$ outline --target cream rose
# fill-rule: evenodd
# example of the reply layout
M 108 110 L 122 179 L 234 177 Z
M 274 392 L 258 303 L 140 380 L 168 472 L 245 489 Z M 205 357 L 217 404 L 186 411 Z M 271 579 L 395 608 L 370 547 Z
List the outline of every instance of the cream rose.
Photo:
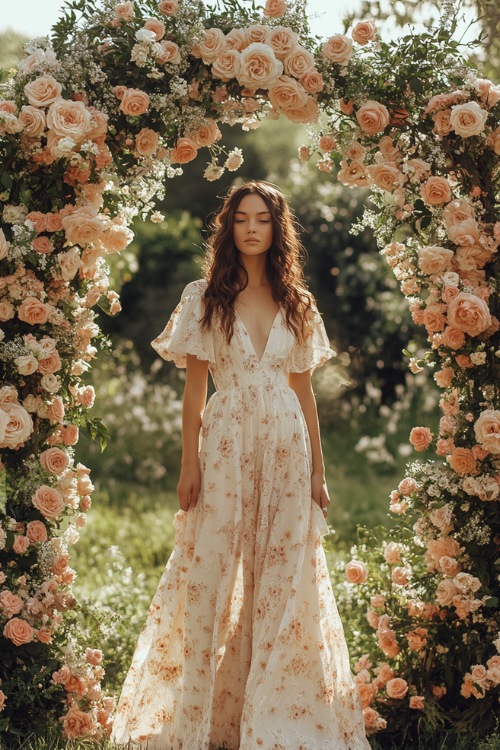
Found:
M 479 104 L 475 101 L 471 101 L 466 103 L 455 105 L 451 107 L 450 123 L 452 128 L 456 134 L 464 138 L 479 134 L 483 131 L 488 115 L 487 111 L 481 108 Z
M 190 162 L 196 158 L 198 150 L 195 141 L 189 138 L 185 137 L 183 138 L 179 138 L 175 147 L 171 152 L 171 159 L 172 163 L 178 163 L 182 164 Z
M 62 218 L 62 224 L 68 241 L 73 244 L 83 246 L 97 241 L 104 232 L 105 226 L 103 219 L 94 207 L 89 205 L 80 208 Z
M 19 373 L 22 375 L 31 375 L 37 370 L 38 366 L 38 360 L 32 355 L 24 355 L 18 357 L 14 359 L 14 363 L 18 369 Z
M 212 65 L 212 73 L 215 77 L 220 79 L 225 82 L 237 77 L 240 71 L 240 55 L 238 51 L 234 49 L 229 49 L 220 54 Z
M 33 422 L 31 416 L 20 404 L 13 402 L 4 402 L 0 404 L 0 447 L 16 449 L 24 444 L 33 431 Z
M 63 498 L 61 494 L 58 490 L 47 485 L 41 485 L 36 491 L 32 497 L 32 503 L 34 507 L 38 509 L 43 516 L 49 520 L 54 521 L 62 514 L 65 506 Z
M 50 106 L 57 99 L 61 96 L 62 89 L 62 85 L 58 82 L 50 75 L 45 75 L 36 79 L 25 85 L 24 91 L 28 100 L 29 104 L 35 107 L 42 108 Z
M 277 18 L 282 16 L 287 9 L 287 3 L 283 0 L 266 0 L 266 2 L 263 13 L 265 17 L 273 18 Z
M 285 73 L 298 79 L 315 70 L 315 63 L 314 56 L 308 51 L 297 45 L 292 51 L 287 54 L 283 61 L 284 69 Z
M 382 104 L 378 102 L 370 100 L 361 106 L 356 113 L 356 118 L 361 129 L 368 135 L 373 135 L 383 131 L 389 123 L 390 117 L 387 108 Z
M 14 617 L 7 622 L 3 629 L 3 633 L 4 637 L 12 641 L 17 647 L 33 641 L 34 635 L 33 629 L 29 623 L 20 618 Z
M 481 413 L 474 426 L 474 431 L 477 442 L 485 449 L 494 455 L 500 454 L 500 411 L 496 410 L 486 410 Z
M 69 101 L 62 99 L 57 99 L 50 107 L 47 113 L 47 126 L 60 138 L 70 137 L 77 143 L 83 140 L 92 129 L 92 123 L 91 114 L 81 101 Z
M 2 229 L 0 229 L 0 260 L 4 259 L 8 254 L 10 246 L 10 244 L 6 239 L 5 235 Z
M 23 106 L 19 115 L 19 121 L 23 127 L 24 133 L 30 137 L 36 137 L 40 135 L 44 132 L 46 124 L 45 112 L 30 105 Z
M 156 153 L 159 143 L 159 134 L 151 129 L 147 128 L 142 128 L 136 136 L 135 139 L 135 149 L 140 156 L 148 156 Z
M 13 305 L 9 302 L 3 299 L 0 303 L 0 321 L 5 322 L 11 319 L 15 316 L 15 309 Z
M 150 98 L 148 94 L 139 89 L 127 88 L 123 93 L 119 108 L 125 115 L 134 116 L 138 116 L 145 113 L 148 109 L 150 101 Z
M 273 50 L 275 55 L 278 59 L 282 60 L 296 48 L 298 44 L 298 35 L 289 28 L 280 26 L 270 28 L 265 37 L 265 43 L 269 45 Z
M 448 321 L 450 325 L 472 336 L 477 336 L 488 328 L 491 324 L 491 314 L 485 301 L 476 295 L 464 292 L 460 292 L 451 302 L 448 307 Z
M 46 527 L 44 523 L 38 520 L 28 522 L 27 526 L 26 531 L 28 537 L 32 543 L 42 543 L 47 541 L 48 536 Z
M 40 325 L 47 322 L 49 314 L 49 306 L 46 304 L 33 297 L 26 297 L 23 301 L 18 309 L 18 315 L 19 319 L 31 325 Z
M 366 581 L 368 576 L 368 571 L 365 565 L 362 561 L 356 560 L 352 560 L 345 565 L 345 574 L 347 582 L 355 584 L 359 584 Z
M 332 62 L 342 65 L 346 65 L 353 53 L 353 42 L 345 36 L 340 34 L 336 34 L 326 40 L 322 46 L 322 54 L 323 58 Z
M 418 265 L 421 272 L 427 275 L 432 275 L 444 272 L 450 268 L 452 259 L 454 256 L 453 250 L 437 246 L 429 246 L 418 250 Z
M 356 23 L 351 33 L 353 40 L 362 46 L 375 39 L 377 32 L 376 26 L 372 20 L 364 20 Z
M 73 279 L 78 271 L 81 261 L 80 253 L 77 247 L 74 247 L 63 253 L 58 253 L 58 261 L 62 277 L 65 281 L 69 281 Z
M 69 459 L 67 453 L 55 446 L 44 451 L 40 455 L 40 463 L 43 469 L 49 473 L 56 475 L 60 475 L 69 467 Z
M 446 178 L 439 176 L 431 176 L 421 185 L 420 190 L 421 195 L 425 203 L 429 205 L 436 206 L 441 205 L 450 201 L 452 197 L 450 184 Z
M 108 254 L 111 254 L 123 251 L 134 239 L 134 232 L 125 225 L 117 224 L 112 223 L 108 227 L 100 237 L 100 241 Z
M 283 65 L 281 61 L 277 59 L 272 49 L 269 45 L 261 43 L 253 43 L 240 53 L 240 70 L 238 76 L 238 80 L 241 85 L 253 90 L 261 88 L 268 89 L 283 72 Z

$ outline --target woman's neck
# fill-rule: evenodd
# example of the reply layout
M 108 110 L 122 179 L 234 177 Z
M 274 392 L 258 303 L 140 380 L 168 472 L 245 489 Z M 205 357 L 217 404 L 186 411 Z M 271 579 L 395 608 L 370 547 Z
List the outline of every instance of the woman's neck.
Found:
M 267 262 L 266 264 L 267 253 L 263 253 L 255 256 L 248 256 L 240 253 L 240 261 L 247 273 L 248 277 L 247 288 L 257 288 L 268 285 L 269 281 L 267 271 Z

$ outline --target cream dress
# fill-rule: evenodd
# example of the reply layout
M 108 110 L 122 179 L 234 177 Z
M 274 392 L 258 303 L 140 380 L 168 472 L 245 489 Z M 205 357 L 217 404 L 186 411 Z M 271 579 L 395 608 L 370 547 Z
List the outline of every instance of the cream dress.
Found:
M 276 315 L 263 356 L 259 362 L 241 318 L 236 316 L 235 332 L 229 345 L 219 326 L 207 333 L 200 328 L 205 280 L 189 283 L 163 332 L 151 344 L 163 358 L 185 368 L 187 352 L 207 361 L 217 390 L 208 401 L 202 419 L 200 455 L 202 487 L 197 506 L 174 515 L 175 545 L 151 604 L 117 707 L 112 740 L 151 750 L 213 750 L 223 746 L 231 750 L 368 750 L 361 705 L 350 670 L 348 652 L 330 581 L 321 538 L 329 531 L 321 510 L 311 498 L 311 450 L 308 432 L 297 396 L 287 383 L 287 373 L 313 369 L 333 356 L 320 314 L 315 311 L 310 337 L 300 345 L 288 329 L 281 308 Z

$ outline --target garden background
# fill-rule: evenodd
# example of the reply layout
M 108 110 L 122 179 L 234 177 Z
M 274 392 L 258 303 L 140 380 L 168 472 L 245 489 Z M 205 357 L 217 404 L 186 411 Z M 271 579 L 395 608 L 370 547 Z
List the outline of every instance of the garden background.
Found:
M 307 251 L 306 278 L 324 316 L 327 330 L 339 357 L 316 373 L 314 381 L 320 416 L 328 482 L 332 499 L 328 520 L 333 530 L 325 544 L 335 589 L 342 598 L 343 570 L 359 526 L 392 528 L 393 516 L 388 513 L 388 495 L 398 482 L 413 451 L 407 439 L 412 425 L 424 422 L 433 428 L 440 394 L 428 370 L 411 375 L 403 348 L 418 357 L 426 348 L 425 332 L 415 326 L 391 269 L 381 259 L 369 231 L 349 234 L 368 198 L 368 191 L 349 189 L 298 158 L 297 149 L 307 138 L 306 128 L 281 120 L 279 126 L 265 120 L 257 133 L 243 133 L 237 128 L 223 128 L 224 144 L 243 149 L 245 161 L 236 175 L 227 173 L 214 184 L 203 179 L 203 163 L 188 164 L 159 209 L 166 218 L 158 224 L 136 222 L 135 239 L 125 252 L 112 257 L 112 286 L 121 292 L 122 311 L 117 318 L 100 313 L 99 324 L 110 343 L 87 375 L 97 394 L 94 414 L 102 418 L 111 433 L 106 450 L 91 436 L 79 442 L 76 458 L 92 469 L 94 507 L 71 558 L 78 575 L 74 585 L 76 596 L 87 603 L 85 620 L 80 626 L 92 631 L 105 652 L 105 689 L 118 692 L 129 663 L 137 635 L 173 543 L 172 517 L 179 506 L 175 492 L 180 456 L 180 419 L 183 372 L 158 359 L 148 342 L 162 330 L 186 283 L 200 277 L 207 218 L 215 211 L 228 186 L 253 178 L 273 181 L 286 191 L 302 226 L 302 238 Z M 412 3 L 361 3 L 345 21 L 346 29 L 352 17 L 389 16 L 399 28 L 416 19 L 417 7 Z M 482 74 L 498 81 L 500 68 L 498 35 L 492 33 L 481 49 L 471 47 L 469 59 L 479 63 Z M 22 54 L 23 35 L 8 30 L 0 34 L 0 68 L 7 70 Z M 498 12 L 492 4 L 478 2 L 465 9 L 482 17 L 478 24 L 488 31 L 498 29 Z M 440 12 L 439 6 L 423 3 L 418 11 L 420 24 Z M 341 610 L 346 629 L 355 613 Z

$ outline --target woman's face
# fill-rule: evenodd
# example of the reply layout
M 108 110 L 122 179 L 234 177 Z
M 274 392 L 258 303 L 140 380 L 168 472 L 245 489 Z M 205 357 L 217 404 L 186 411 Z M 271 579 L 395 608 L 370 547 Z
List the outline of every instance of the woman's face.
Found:
M 249 256 L 259 255 L 268 251 L 272 244 L 273 236 L 272 216 L 267 205 L 261 196 L 256 193 L 248 193 L 242 198 L 235 211 L 233 226 L 233 236 L 236 247 L 243 254 Z

